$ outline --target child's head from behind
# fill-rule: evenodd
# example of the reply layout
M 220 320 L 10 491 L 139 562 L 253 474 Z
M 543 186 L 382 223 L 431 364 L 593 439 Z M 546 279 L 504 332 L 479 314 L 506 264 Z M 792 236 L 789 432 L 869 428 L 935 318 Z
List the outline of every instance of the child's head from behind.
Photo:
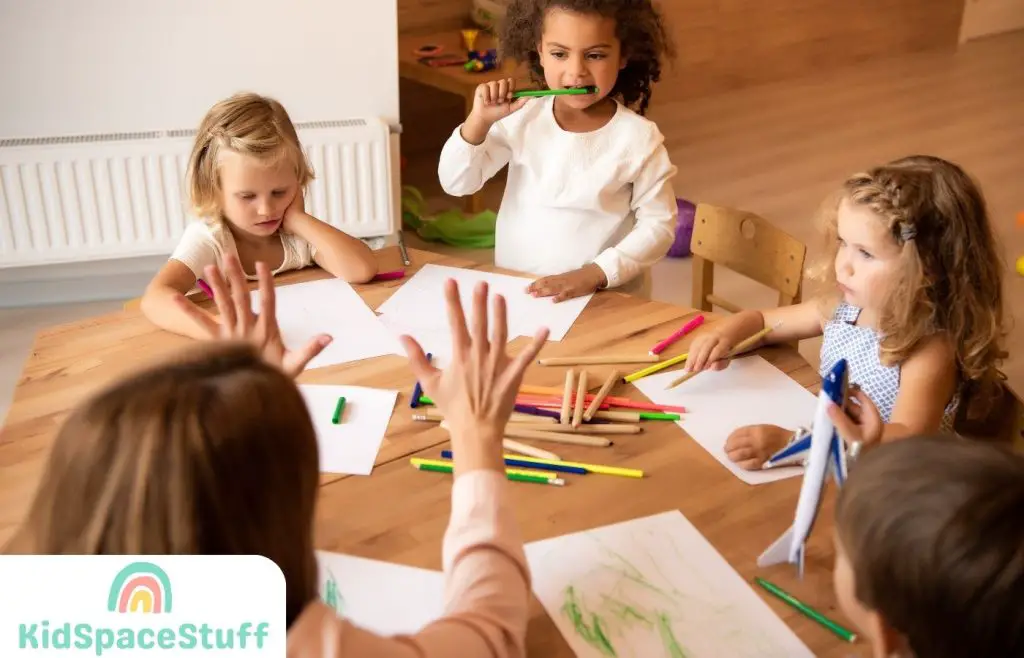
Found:
M 835 203 L 828 206 L 823 222 L 828 241 L 827 260 L 818 273 L 830 286 L 834 283 L 849 304 L 874 311 L 883 337 L 883 362 L 901 362 L 923 338 L 938 331 L 946 334 L 958 347 L 960 372 L 970 380 L 991 376 L 1002 335 L 1002 266 L 982 194 L 972 179 L 959 166 L 932 156 L 910 156 L 855 175 L 846 181 Z
M 597 86 L 597 95 L 562 96 L 556 101 L 576 109 L 584 109 L 607 97 L 619 98 L 623 103 L 643 114 L 650 101 L 652 84 L 660 79 L 663 58 L 672 54 L 672 46 L 663 26 L 661 16 L 649 0 L 513 0 L 508 7 L 502 26 L 501 44 L 505 55 L 528 64 L 534 78 L 552 89 L 586 86 Z
M 190 351 L 187 356 L 140 372 L 109 387 L 78 407 L 62 426 L 28 516 L 13 544 L 16 552 L 62 554 L 260 554 L 277 563 L 286 576 L 288 621 L 292 620 L 316 592 L 316 565 L 312 542 L 312 526 L 319 476 L 316 435 L 300 392 L 286 375 L 264 362 L 249 346 L 218 345 Z
M 249 93 L 235 95 L 218 103 L 207 113 L 199 128 L 188 167 L 189 188 L 192 208 L 198 216 L 211 219 L 225 219 L 238 229 L 257 236 L 271 235 L 281 226 L 286 209 L 313 177 L 299 142 L 295 128 L 283 106 L 275 100 Z
M 865 453 L 853 467 L 836 505 L 836 594 L 844 611 L 870 639 L 875 657 L 912 656 L 916 658 L 959 658 L 971 656 L 1024 656 L 1024 486 L 1024 458 L 989 445 L 949 436 L 910 438 L 883 445 Z

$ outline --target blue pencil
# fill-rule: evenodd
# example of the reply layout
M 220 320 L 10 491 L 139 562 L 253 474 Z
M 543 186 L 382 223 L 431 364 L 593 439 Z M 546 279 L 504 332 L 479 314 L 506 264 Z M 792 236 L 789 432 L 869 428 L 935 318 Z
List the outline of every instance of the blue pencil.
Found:
M 524 461 L 505 457 L 504 461 L 506 466 L 555 471 L 582 475 L 588 473 L 587 469 L 580 467 L 559 464 Z M 447 459 L 453 459 L 452 451 L 448 450 L 442 450 L 442 458 Z
M 420 399 L 422 395 L 422 388 L 420 383 L 418 380 L 415 384 L 410 404 L 410 408 L 418 408 Z M 426 357 L 429 364 L 432 359 L 432 354 L 427 352 Z

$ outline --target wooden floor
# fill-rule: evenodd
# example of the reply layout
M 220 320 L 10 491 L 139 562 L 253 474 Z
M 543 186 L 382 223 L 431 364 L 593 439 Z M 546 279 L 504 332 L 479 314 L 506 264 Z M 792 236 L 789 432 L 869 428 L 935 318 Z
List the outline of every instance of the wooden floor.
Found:
M 1005 254 L 1007 311 L 1024 308 L 1024 278 L 1014 272 L 1014 261 L 1024 253 L 1024 227 L 1015 226 L 1016 215 L 1024 209 L 1024 31 L 968 43 L 956 52 L 928 53 L 866 63 L 855 68 L 684 103 L 657 104 L 657 90 L 651 115 L 666 136 L 669 152 L 680 171 L 676 181 L 677 195 L 693 200 L 744 208 L 764 215 L 807 244 L 812 255 L 819 250 L 811 216 L 824 197 L 851 172 L 911 153 L 930 153 L 958 162 L 981 182 Z M 654 271 L 654 296 L 661 301 L 688 303 L 690 298 L 690 261 L 666 259 Z M 436 180 L 436 158 L 411 159 L 405 182 L 422 188 L 436 206 L 452 205 L 453 199 L 443 197 Z M 766 290 L 737 277 L 721 277 L 723 295 L 747 307 L 775 303 Z M 1004 367 L 1015 390 L 1024 391 L 1024 329 L 1017 325 L 1007 341 L 1012 357 Z M 805 341 L 800 350 L 813 363 L 817 362 L 818 341 Z M 496 181 L 486 192 L 492 208 L 498 208 L 502 182 Z M 403 117 L 406 127 L 414 129 L 415 117 Z M 471 256 L 488 260 L 490 252 L 477 252 Z M 452 128 L 461 118 L 453 116 Z

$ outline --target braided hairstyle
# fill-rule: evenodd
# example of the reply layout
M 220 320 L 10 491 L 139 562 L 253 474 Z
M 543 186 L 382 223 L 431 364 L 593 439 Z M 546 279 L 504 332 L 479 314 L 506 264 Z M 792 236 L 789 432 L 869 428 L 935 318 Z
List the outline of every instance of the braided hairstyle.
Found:
M 305 187 L 315 177 L 300 145 L 296 130 L 286 110 L 278 101 L 252 93 L 240 93 L 218 102 L 208 111 L 197 132 L 187 169 L 187 174 L 190 206 L 197 217 L 214 220 L 220 216 L 220 180 L 217 172 L 220 149 L 226 149 L 257 158 L 271 165 L 282 157 L 290 159 L 294 165 L 300 189 Z
M 640 114 L 645 114 L 650 102 L 653 84 L 661 79 L 663 58 L 674 57 L 675 51 L 664 26 L 662 16 L 650 0 L 511 0 L 500 29 L 501 57 L 527 63 L 532 78 L 538 85 L 544 85 L 545 81 L 537 47 L 541 41 L 544 19 L 550 9 L 559 9 L 584 14 L 595 14 L 616 20 L 616 37 L 621 43 L 626 65 L 619 73 L 615 85 L 609 95 Z
M 879 319 L 882 364 L 891 365 L 904 361 L 924 337 L 944 333 L 955 347 L 961 383 L 970 385 L 978 400 L 991 399 L 998 394 L 1001 375 L 997 369 L 1005 355 L 1001 347 L 1005 334 L 1002 292 L 1003 264 L 989 220 L 985 201 L 977 184 L 956 164 L 933 156 L 918 155 L 905 157 L 848 178 L 839 193 L 827 203 L 822 219 L 827 240 L 825 258 L 811 275 L 835 291 L 835 260 L 838 247 L 837 208 L 842 199 L 871 210 L 887 228 L 893 241 L 901 248 L 898 280 L 892 282 Z

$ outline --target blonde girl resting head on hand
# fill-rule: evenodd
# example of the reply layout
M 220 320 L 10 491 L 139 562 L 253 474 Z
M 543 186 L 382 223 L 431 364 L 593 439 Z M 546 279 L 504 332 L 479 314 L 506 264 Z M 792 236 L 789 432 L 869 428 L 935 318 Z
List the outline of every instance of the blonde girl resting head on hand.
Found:
M 304 189 L 313 178 L 294 127 L 285 109 L 278 101 L 249 93 L 231 96 L 211 108 L 198 129 L 187 171 L 190 204 L 199 221 L 190 223 L 171 257 L 150 283 L 142 299 L 141 310 L 155 324 L 167 330 L 197 338 L 212 337 L 205 324 L 198 324 L 175 303 L 174 297 L 192 290 L 207 265 L 223 266 L 226 255 L 237 255 L 248 279 L 255 279 L 255 262 L 266 262 L 275 274 L 316 264 L 339 278 L 355 284 L 371 280 L 378 272 L 373 252 L 362 241 L 304 212 Z
M 980 189 L 960 167 L 937 157 L 912 155 L 853 176 L 846 181 L 835 203 L 829 203 L 823 216 L 827 248 L 825 263 L 815 274 L 826 286 L 826 295 L 800 304 L 768 310 L 743 312 L 708 326 L 691 344 L 687 370 L 722 369 L 732 346 L 766 326 L 780 325 L 763 340 L 768 343 L 783 343 L 823 335 L 820 364 L 822 377 L 841 359 L 848 360 L 851 382 L 877 407 L 884 424 L 881 441 L 951 430 L 960 404 L 969 403 L 968 418 L 983 413 L 999 391 L 1003 336 L 1002 264 Z M 726 454 L 744 468 L 757 469 L 790 439 L 794 428 L 759 425 L 737 429 L 726 441 Z
M 316 434 L 300 391 L 292 380 L 323 346 L 316 340 L 294 352 L 285 349 L 273 314 L 274 290 L 268 267 L 258 264 L 262 305 L 258 317 L 251 312 L 244 276 L 234 256 L 227 256 L 228 286 L 214 266 L 206 270 L 223 321 L 207 327 L 223 342 L 192 349 L 175 361 L 149 368 L 104 389 L 73 412 L 59 432 L 28 515 L 6 552 L 36 554 L 254 554 L 268 557 L 282 569 L 287 587 L 288 658 L 361 657 L 373 658 L 488 657 L 524 656 L 529 599 L 529 573 L 508 492 L 501 440 L 524 372 L 547 339 L 543 330 L 513 359 L 506 354 L 506 310 L 503 298 L 493 298 L 493 332 L 488 332 L 487 289 L 482 283 L 473 293 L 473 326 L 468 329 L 455 282 L 447 282 L 446 296 L 453 337 L 452 363 L 442 372 L 429 365 L 418 343 L 403 336 L 413 374 L 443 412 L 449 425 L 455 463 L 450 518 L 441 549 L 446 596 L 445 615 L 411 636 L 381 637 L 340 618 L 319 599 L 313 527 L 320 476 Z M 180 296 L 175 302 L 182 313 L 204 326 L 211 321 Z

